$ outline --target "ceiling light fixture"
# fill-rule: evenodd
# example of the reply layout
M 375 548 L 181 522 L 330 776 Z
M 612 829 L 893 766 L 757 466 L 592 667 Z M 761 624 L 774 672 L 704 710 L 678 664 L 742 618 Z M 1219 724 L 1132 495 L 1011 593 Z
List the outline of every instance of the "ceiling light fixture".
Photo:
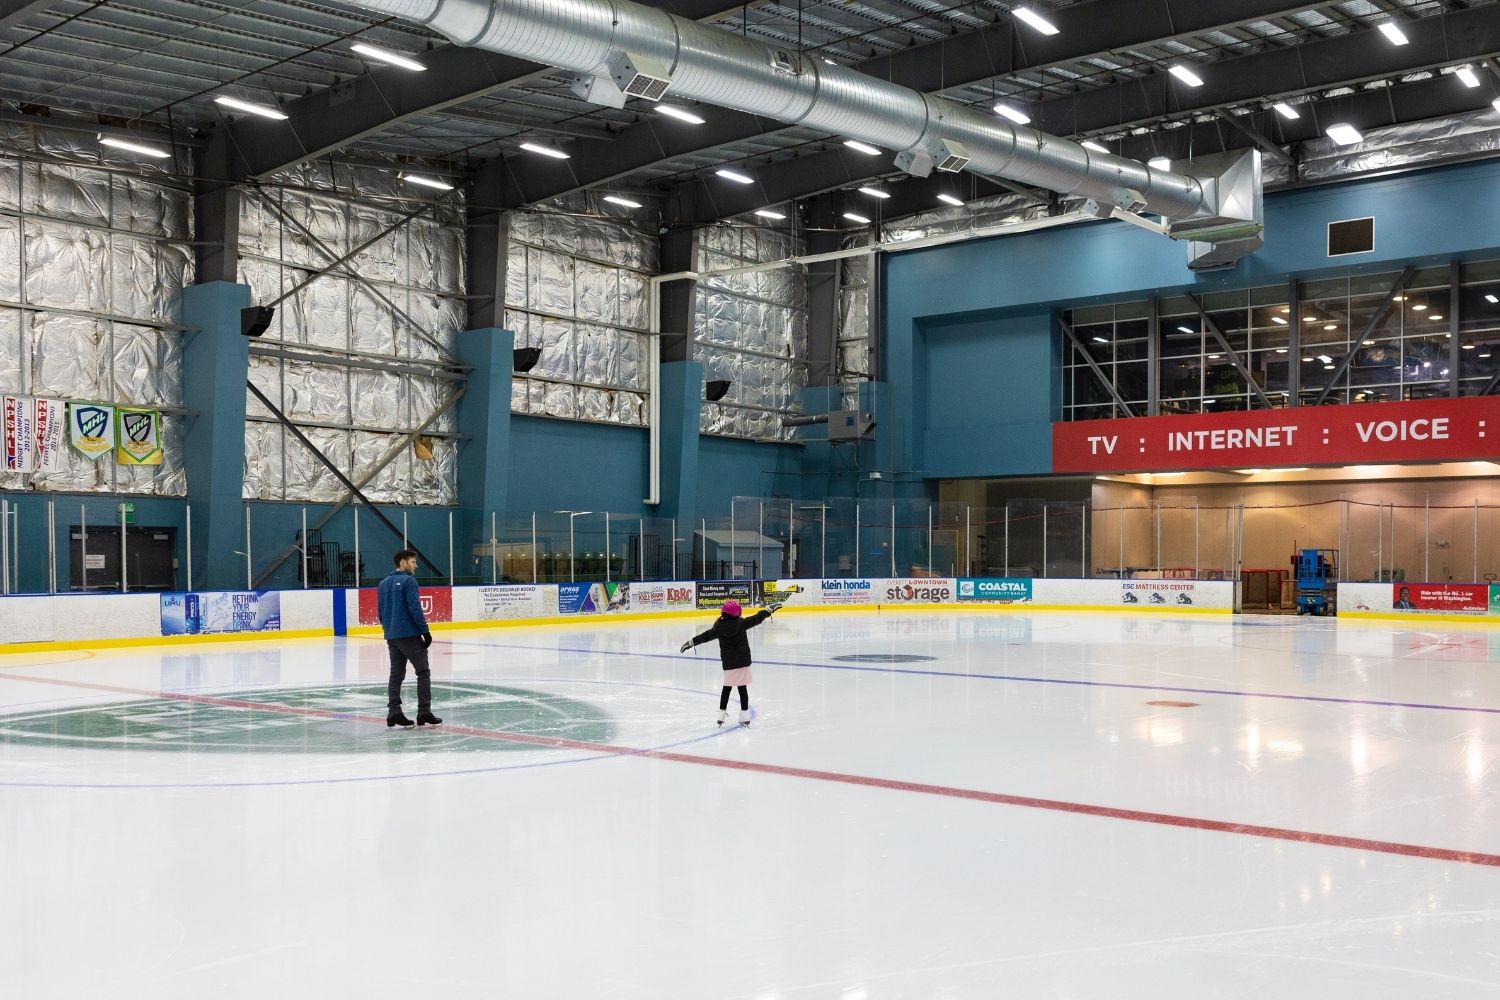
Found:
M 867 217 L 851 212 L 845 212 L 842 216 L 843 218 L 860 224 L 867 225 L 871 223 L 871 219 Z
M 1094 336 L 1092 339 L 1094 342 L 1102 344 L 1108 344 L 1109 342 L 1106 338 L 1099 336 Z
M 1058 35 L 1059 29 L 1039 14 L 1027 7 L 1017 7 L 1010 12 L 1014 17 L 1041 33 L 1045 35 Z
M 845 141 L 844 145 L 849 148 L 866 155 L 880 155 L 881 151 L 879 148 L 870 145 L 856 140 L 850 139 Z
M 937 196 L 939 200 L 947 204 L 957 207 L 963 207 L 965 203 L 963 200 L 951 194 L 945 193 L 939 193 Z
M 1318 360 L 1326 364 L 1332 363 L 1332 358 L 1325 354 L 1316 356 Z
M 786 215 L 776 211 L 768 209 L 759 209 L 753 213 L 759 217 L 778 221 L 786 219 Z
M 746 185 L 754 183 L 754 177 L 729 168 L 720 168 L 716 170 L 717 175 L 727 180 Z
M 1439 314 L 1431 314 L 1428 318 L 1433 321 L 1439 321 L 1443 319 L 1443 315 Z
M 454 186 L 438 179 L 418 175 L 401 173 L 398 178 L 403 182 L 445 191 L 454 190 Z
M 705 124 L 705 119 L 694 113 L 683 108 L 673 105 L 657 104 L 655 110 L 660 113 L 687 123 L 695 125 Z
M 1153 169 L 1165 171 L 1170 169 L 1171 162 L 1167 157 L 1154 157 L 1147 161 L 1147 165 Z
M 426 71 L 427 67 L 421 63 L 409 57 L 364 43 L 356 43 L 351 46 L 351 50 L 372 59 L 415 72 L 421 72 Z
M 1424 311 L 1428 309 L 1428 305 L 1424 303 L 1416 303 L 1411 307 L 1413 311 Z
M 537 154 L 556 159 L 566 159 L 570 158 L 570 154 L 556 148 L 528 142 L 524 142 L 519 144 L 521 149 Z
M 1336 143 L 1342 145 L 1353 145 L 1362 141 L 1363 136 L 1354 126 L 1343 123 L 1330 125 L 1326 132 L 1327 136 Z
M 1284 118 L 1288 120 L 1296 120 L 1300 118 L 1300 113 L 1292 106 L 1285 102 L 1278 102 L 1273 105 L 1273 109 Z
M 1493 294 L 1486 294 L 1484 297 L 1486 301 L 1492 304 L 1500 303 L 1500 298 Z
M 171 157 L 171 152 L 149 146 L 98 134 L 97 141 L 102 145 L 158 159 Z
M 1329 323 L 1324 326 L 1324 331 L 1332 331 L 1338 329 L 1338 324 L 1334 323 Z
M 1096 152 L 1105 153 L 1110 153 L 1108 149 L 1099 143 L 1092 140 L 1082 140 L 1081 145 L 1085 148 Z
M 1002 116 L 1017 124 L 1024 125 L 1030 124 L 1031 120 L 1030 116 L 1016 106 L 1002 102 L 994 105 L 994 110 Z
M 892 197 L 890 193 L 885 191 L 869 187 L 863 186 L 857 189 L 859 193 L 872 197 L 884 200 Z
M 272 107 L 226 96 L 214 97 L 214 102 L 222 106 L 274 120 L 287 120 L 289 116 Z
M 1272 321 L 1278 324 L 1283 325 L 1288 325 L 1288 321 L 1284 318 L 1280 316 L 1271 317 Z
M 1195 334 L 1199 332 L 1193 329 L 1186 326 L 1179 326 L 1177 329 L 1181 332 L 1188 334 Z
M 1204 81 L 1195 73 L 1190 69 L 1183 65 L 1179 64 L 1174 64 L 1168 68 L 1169 73 L 1187 85 L 1195 88 L 1202 86 Z
M 1408 44 L 1409 39 L 1407 37 L 1395 21 L 1387 21 L 1378 26 L 1381 33 L 1389 40 L 1391 44 L 1399 46 Z
M 1457 68 L 1454 73 L 1467 88 L 1477 88 L 1481 85 L 1477 76 L 1470 66 L 1465 65 Z
M 642 203 L 637 202 L 617 195 L 605 195 L 602 200 L 614 204 L 629 208 L 638 209 L 643 207 Z

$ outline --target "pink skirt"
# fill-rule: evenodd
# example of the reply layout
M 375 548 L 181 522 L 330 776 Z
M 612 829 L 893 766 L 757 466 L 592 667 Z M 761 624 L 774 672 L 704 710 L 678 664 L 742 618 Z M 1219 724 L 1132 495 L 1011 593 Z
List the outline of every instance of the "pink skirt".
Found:
M 726 687 L 748 686 L 751 682 L 751 668 L 747 666 L 723 671 L 722 685 Z

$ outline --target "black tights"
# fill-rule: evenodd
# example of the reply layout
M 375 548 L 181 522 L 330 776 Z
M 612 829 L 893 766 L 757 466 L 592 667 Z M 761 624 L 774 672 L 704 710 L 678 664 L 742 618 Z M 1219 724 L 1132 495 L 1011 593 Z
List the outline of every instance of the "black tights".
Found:
M 741 684 L 738 688 L 741 710 L 748 710 L 749 706 L 748 686 Z M 720 706 L 720 710 L 724 712 L 727 708 L 731 690 L 731 686 L 724 686 L 721 691 Z

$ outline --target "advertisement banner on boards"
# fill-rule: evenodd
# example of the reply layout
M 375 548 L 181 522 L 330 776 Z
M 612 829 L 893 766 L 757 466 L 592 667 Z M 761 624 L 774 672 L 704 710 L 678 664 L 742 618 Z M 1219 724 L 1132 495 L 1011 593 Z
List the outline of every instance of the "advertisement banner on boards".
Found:
M 1033 599 L 1033 587 L 1031 578 L 962 578 L 957 580 L 957 599 L 961 602 L 975 601 L 993 603 L 1030 603 Z
M 630 594 L 630 606 L 633 611 L 644 612 L 691 610 L 695 608 L 695 587 L 693 582 L 647 583 L 632 583 Z
M 273 591 L 244 591 L 240 592 L 174 592 L 160 594 L 161 633 L 165 636 L 274 631 L 280 631 L 280 593 Z
M 817 582 L 820 603 L 826 605 L 866 605 L 875 603 L 873 583 L 867 579 L 824 579 Z
M 567 615 L 572 614 L 589 614 L 600 613 L 606 609 L 607 601 L 603 584 L 592 583 L 570 582 L 556 585 L 558 594 L 559 613 Z
M 696 608 L 717 610 L 724 601 L 731 599 L 739 601 L 742 605 L 756 603 L 756 597 L 760 589 L 757 581 L 736 580 L 734 581 L 701 581 L 696 584 Z
M 1120 603 L 1125 606 L 1162 607 L 1190 607 L 1198 605 L 1198 581 L 1128 580 L 1120 583 Z
M 1396 611 L 1478 615 L 1488 613 L 1490 606 L 1490 588 L 1487 584 L 1469 585 L 1438 583 L 1397 583 L 1391 585 L 1391 608 Z
M 950 603 L 955 600 L 956 580 L 948 578 L 893 578 L 879 581 L 877 603 L 916 603 L 921 604 Z
M 799 580 L 766 580 L 761 582 L 761 603 L 768 605 L 789 605 L 793 606 L 814 605 L 819 603 L 821 592 L 817 581 Z
M 419 592 L 420 605 L 427 623 L 443 623 L 452 621 L 452 589 L 445 586 L 438 587 L 420 587 Z M 378 607 L 378 590 L 374 588 L 364 588 L 359 591 L 359 623 L 363 626 L 380 625 Z
M 547 585 L 507 585 L 503 586 L 483 586 L 479 588 L 479 620 L 495 620 L 536 617 L 559 614 L 559 605 L 556 586 Z

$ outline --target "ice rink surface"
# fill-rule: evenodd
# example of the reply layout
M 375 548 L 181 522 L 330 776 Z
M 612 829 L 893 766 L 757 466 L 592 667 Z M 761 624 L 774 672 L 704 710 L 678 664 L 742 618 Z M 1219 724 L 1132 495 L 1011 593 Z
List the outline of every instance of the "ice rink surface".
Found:
M 1500 998 L 1500 629 L 1288 619 L 1005 613 L 782 614 L 754 632 L 753 725 L 714 727 L 719 669 L 712 646 L 679 655 L 677 645 L 712 619 L 441 632 L 433 649 L 438 731 L 384 727 L 385 647 L 378 639 L 309 640 L 0 657 L 0 994 L 20 1000 L 445 996 L 588 1000 L 990 1000 L 994 998 Z

